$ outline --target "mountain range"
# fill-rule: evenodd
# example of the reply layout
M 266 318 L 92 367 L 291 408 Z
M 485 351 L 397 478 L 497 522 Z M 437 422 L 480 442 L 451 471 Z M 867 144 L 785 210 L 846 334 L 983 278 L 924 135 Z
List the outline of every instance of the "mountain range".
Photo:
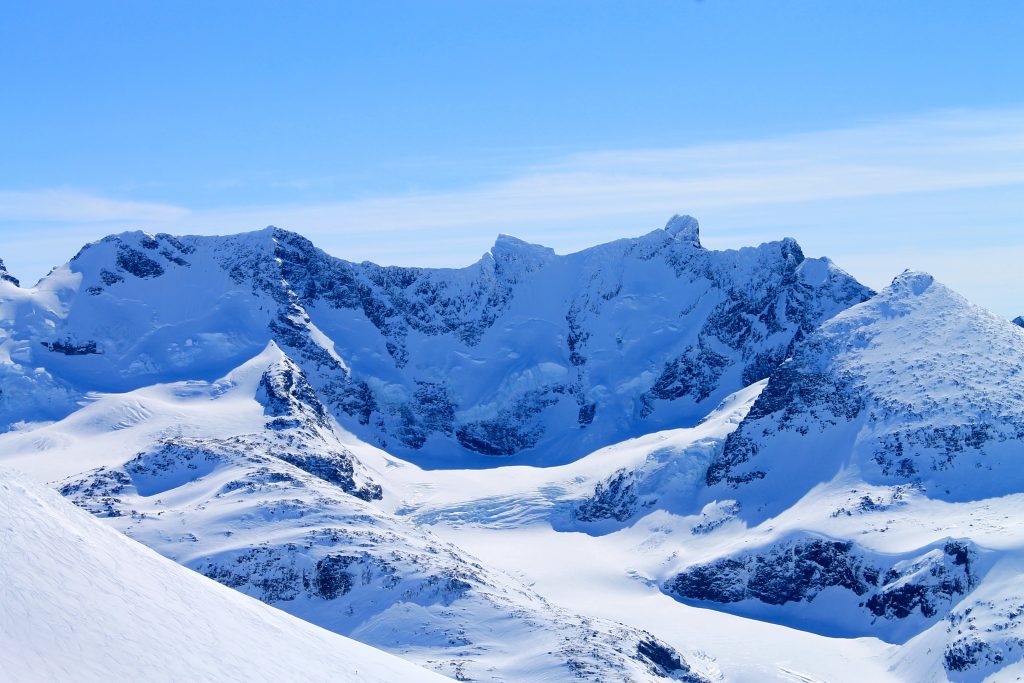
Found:
M 13 581 L 3 632 L 16 680 L 61 679 L 60 659 L 45 648 L 59 626 L 109 612 L 114 636 L 76 632 L 85 672 L 103 672 L 105 647 L 123 668 L 143 649 L 155 668 L 164 649 L 199 647 L 171 639 L 175 615 L 141 613 L 134 606 L 200 601 L 207 631 L 223 632 L 224 661 L 196 660 L 218 678 L 241 650 L 240 635 L 261 620 L 281 632 L 274 667 L 326 681 L 334 656 L 383 678 L 530 681 L 948 681 L 1011 680 L 1024 673 L 1023 589 L 1024 528 L 1024 329 L 962 298 L 925 273 L 906 271 L 876 293 L 826 258 L 808 258 L 792 238 L 726 252 L 703 248 L 695 219 L 677 215 L 662 229 L 565 255 L 503 235 L 477 263 L 462 269 L 388 267 L 333 258 L 296 233 L 275 228 L 220 238 L 126 232 L 92 243 L 30 288 L 0 267 L 0 483 L 12 521 L 5 542 L 37 560 L 2 560 Z M 17 635 L 9 604 L 35 617 L 36 630 Z M 62 551 L 100 559 L 71 565 L 55 561 Z M 137 572 L 166 578 L 131 587 Z M 331 652 L 310 669 L 311 650 Z

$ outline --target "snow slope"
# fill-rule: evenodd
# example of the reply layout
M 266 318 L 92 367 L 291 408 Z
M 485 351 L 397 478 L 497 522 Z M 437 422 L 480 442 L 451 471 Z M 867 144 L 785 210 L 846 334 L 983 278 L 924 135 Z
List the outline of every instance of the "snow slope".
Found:
M 286 680 L 378 682 L 447 680 L 398 658 L 303 622 L 193 573 L 101 524 L 57 495 L 7 467 L 0 467 L 0 646 L 0 679 L 12 682 L 145 680 L 150 681 L 279 681 Z
M 791 342 L 842 309 L 864 300 L 871 293 L 826 259 L 807 259 L 791 238 L 737 251 L 709 251 L 700 246 L 696 220 L 675 216 L 664 229 L 564 256 L 503 235 L 480 261 L 461 270 L 405 268 L 350 263 L 325 254 L 299 235 L 275 228 L 230 237 L 182 237 L 125 232 L 92 244 L 29 290 L 0 280 L 0 426 L 64 416 L 89 391 L 123 391 L 182 378 L 213 380 L 260 352 L 274 338 L 303 368 L 327 407 L 348 430 L 388 451 L 430 467 L 489 467 L 512 455 L 518 464 L 560 464 L 607 444 L 663 428 L 695 424 L 726 395 L 768 375 L 788 354 Z
M 396 492 L 387 473 L 407 465 L 368 446 L 360 457 L 337 437 L 336 428 L 298 367 L 272 342 L 264 352 L 216 383 L 193 382 L 158 385 L 126 394 L 103 396 L 61 422 L 0 436 L 0 450 L 7 460 L 45 480 L 55 479 L 60 492 L 123 532 L 196 571 L 311 622 L 397 654 L 453 677 L 516 681 L 602 680 L 610 675 L 621 681 L 703 680 L 682 655 L 651 634 L 604 619 L 581 616 L 549 602 L 520 581 L 485 565 L 456 546 L 382 509 Z

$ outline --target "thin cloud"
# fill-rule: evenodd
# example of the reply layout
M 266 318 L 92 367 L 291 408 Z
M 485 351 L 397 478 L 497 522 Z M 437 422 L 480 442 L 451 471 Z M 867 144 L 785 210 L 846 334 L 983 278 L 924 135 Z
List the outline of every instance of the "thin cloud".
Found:
M 30 192 L 0 192 L 0 221 L 89 222 L 145 223 L 155 227 L 204 232 L 252 229 L 271 223 L 287 225 L 304 232 L 407 230 L 468 226 L 521 225 L 638 215 L 681 208 L 695 213 L 707 209 L 953 190 L 1024 183 L 1024 110 L 946 112 L 869 126 L 758 140 L 667 149 L 617 150 L 578 154 L 531 168 L 521 176 L 455 191 L 397 195 L 303 205 L 256 205 L 197 210 L 160 203 L 117 200 L 65 189 Z
M 57 188 L 32 191 L 0 191 L 0 221 L 79 222 L 108 222 L 115 221 L 165 223 L 180 220 L 189 214 L 186 208 L 160 203 L 112 199 L 81 191 Z
M 287 224 L 306 231 L 399 230 L 477 226 L 545 224 L 599 218 L 636 216 L 656 209 L 663 213 L 680 208 L 696 213 L 709 209 L 967 189 L 1024 183 L 1024 111 L 960 112 L 910 118 L 885 124 L 788 136 L 775 139 L 671 149 L 606 151 L 576 155 L 533 168 L 518 177 L 456 191 L 400 195 L 300 206 L 274 205 L 221 209 L 190 215 L 183 222 L 207 229 L 261 225 L 268 222 Z

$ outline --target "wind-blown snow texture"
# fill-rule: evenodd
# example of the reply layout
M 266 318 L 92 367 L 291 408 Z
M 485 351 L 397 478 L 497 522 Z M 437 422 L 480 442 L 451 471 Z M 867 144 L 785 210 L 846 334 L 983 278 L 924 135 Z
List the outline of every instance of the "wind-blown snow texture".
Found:
M 662 230 L 565 255 L 503 235 L 477 264 L 458 270 L 385 267 L 329 257 L 299 235 L 275 228 L 231 237 L 183 237 L 126 232 L 89 245 L 29 291 L 0 281 L 0 364 L 5 390 L 0 399 L 0 428 L 24 420 L 62 418 L 88 390 L 123 391 L 170 379 L 214 379 L 258 353 L 273 338 L 302 366 L 330 411 L 347 429 L 392 452 L 431 466 L 494 466 L 498 461 L 481 456 L 519 456 L 519 462 L 564 462 L 606 444 L 668 426 L 695 423 L 728 394 L 767 376 L 788 354 L 792 342 L 844 308 L 864 300 L 871 293 L 826 259 L 807 259 L 791 238 L 738 251 L 707 251 L 700 246 L 696 220 L 677 216 Z

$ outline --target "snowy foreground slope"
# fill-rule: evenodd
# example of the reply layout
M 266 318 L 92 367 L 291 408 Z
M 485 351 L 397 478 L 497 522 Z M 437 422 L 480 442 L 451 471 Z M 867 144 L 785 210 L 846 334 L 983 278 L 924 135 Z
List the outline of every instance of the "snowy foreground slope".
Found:
M 5 467 L 0 467 L 0 680 L 13 682 L 80 681 L 277 681 L 290 680 L 367 682 L 440 681 L 445 679 L 395 657 L 315 627 L 198 576 L 106 527 L 50 491 Z
M 502 235 L 478 263 L 461 269 L 403 268 L 351 263 L 327 255 L 299 235 L 275 228 L 230 237 L 179 237 L 128 232 L 93 243 L 30 289 L 0 278 L 0 430 L 18 422 L 63 418 L 89 390 L 123 391 L 176 379 L 215 379 L 260 352 L 272 338 L 301 365 L 326 406 L 346 429 L 394 454 L 433 467 L 491 467 L 514 455 L 518 464 L 551 464 L 570 460 L 603 445 L 665 427 L 694 424 L 728 394 L 767 376 L 788 354 L 791 342 L 838 312 L 872 294 L 827 259 L 806 258 L 791 238 L 733 252 L 702 249 L 695 219 L 677 216 L 662 230 L 564 255 Z

